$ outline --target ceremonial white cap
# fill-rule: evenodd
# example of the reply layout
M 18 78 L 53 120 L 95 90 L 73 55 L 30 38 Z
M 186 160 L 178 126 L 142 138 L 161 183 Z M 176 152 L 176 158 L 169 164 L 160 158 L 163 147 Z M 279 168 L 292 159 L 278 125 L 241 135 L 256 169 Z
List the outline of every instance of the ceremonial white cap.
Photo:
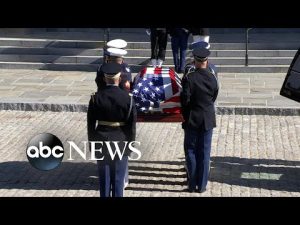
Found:
M 107 54 L 110 56 L 122 57 L 127 54 L 127 51 L 123 49 L 115 48 L 108 48 L 107 50 Z
M 108 42 L 107 41 L 107 45 L 106 43 L 107 47 L 116 48 L 121 48 L 119 49 L 124 48 L 127 46 L 127 42 L 125 40 L 119 39 L 115 39 L 113 40 L 112 40 Z

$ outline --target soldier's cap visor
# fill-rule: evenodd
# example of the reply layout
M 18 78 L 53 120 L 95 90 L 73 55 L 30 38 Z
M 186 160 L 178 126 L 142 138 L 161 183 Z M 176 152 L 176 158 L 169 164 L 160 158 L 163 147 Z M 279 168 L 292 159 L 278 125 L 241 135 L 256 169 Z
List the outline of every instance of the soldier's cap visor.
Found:
M 119 73 L 115 74 L 105 74 L 104 72 L 104 77 L 112 79 L 120 77 L 121 73 L 120 71 Z
M 102 71 L 105 75 L 113 77 L 114 76 L 121 72 L 122 68 L 120 64 L 113 62 L 109 62 L 111 63 L 105 63 L 102 67 L 101 69 Z
M 200 61 L 206 61 L 208 57 L 210 54 L 210 50 L 202 47 L 198 48 L 196 48 L 192 51 L 193 57 L 194 55 L 195 60 Z

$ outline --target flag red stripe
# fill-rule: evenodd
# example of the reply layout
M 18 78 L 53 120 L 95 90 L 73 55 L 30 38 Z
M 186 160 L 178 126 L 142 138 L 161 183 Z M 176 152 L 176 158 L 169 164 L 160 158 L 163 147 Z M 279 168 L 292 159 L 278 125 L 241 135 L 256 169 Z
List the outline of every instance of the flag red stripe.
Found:
M 165 103 L 170 102 L 180 102 L 180 96 L 175 96 L 165 101 Z
M 148 67 L 146 67 L 142 69 L 140 73 L 140 77 L 142 77 L 146 74 L 147 68 Z
M 173 94 L 175 94 L 179 91 L 178 86 L 175 79 L 175 74 L 174 70 L 170 69 L 169 70 L 169 76 L 170 74 L 172 88 Z
M 175 108 L 163 109 L 164 114 L 165 113 L 174 113 L 178 114 L 181 113 L 181 107 L 173 107 Z
M 162 72 L 162 68 L 156 67 L 154 70 L 154 74 L 161 74 Z

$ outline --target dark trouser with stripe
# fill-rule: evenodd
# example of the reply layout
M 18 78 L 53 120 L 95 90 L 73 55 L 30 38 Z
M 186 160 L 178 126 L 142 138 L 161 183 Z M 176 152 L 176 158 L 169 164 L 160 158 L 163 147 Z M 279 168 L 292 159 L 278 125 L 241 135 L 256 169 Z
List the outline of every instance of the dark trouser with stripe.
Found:
M 185 65 L 186 52 L 188 43 L 188 33 L 182 32 L 183 33 L 177 36 L 173 36 L 171 39 L 172 50 L 173 54 L 173 58 L 175 67 L 175 71 L 179 73 L 183 73 Z
M 111 159 L 102 161 L 100 160 L 97 161 L 99 175 L 100 187 L 100 197 L 123 197 L 124 181 L 125 177 L 126 169 L 128 165 L 128 157 L 124 156 L 121 160 L 116 160 L 112 161 Z
M 189 129 L 185 129 L 184 147 L 185 153 L 186 162 L 188 173 L 189 178 L 188 183 L 188 187 L 190 191 L 196 190 L 196 186 L 198 186 L 198 191 L 202 192 L 206 189 L 207 181 L 208 183 L 210 157 L 213 129 L 206 131 L 197 131 Z
M 165 59 L 166 50 L 167 42 L 167 34 L 165 30 L 161 30 L 151 29 L 151 36 L 150 34 L 151 40 L 151 59 L 161 59 L 163 62 Z

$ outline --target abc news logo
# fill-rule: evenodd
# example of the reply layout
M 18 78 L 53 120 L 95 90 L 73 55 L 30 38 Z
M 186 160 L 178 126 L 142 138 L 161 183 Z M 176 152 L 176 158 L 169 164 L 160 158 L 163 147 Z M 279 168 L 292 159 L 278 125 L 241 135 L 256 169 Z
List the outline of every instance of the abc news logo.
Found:
M 64 154 L 64 150 L 62 142 L 54 135 L 49 133 L 41 133 L 43 134 L 39 134 L 32 138 L 28 144 L 26 153 L 27 155 L 28 160 L 33 167 L 40 170 L 51 170 L 59 166 L 63 159 Z
M 37 135 L 31 139 L 27 146 L 26 153 L 28 160 L 33 167 L 39 170 L 48 171 L 57 168 L 61 163 L 63 159 L 64 155 L 64 148 L 62 142 L 55 135 L 48 133 L 43 133 Z M 87 160 L 104 160 L 106 156 L 112 159 L 110 160 L 122 159 L 127 148 L 132 152 L 136 153 L 137 157 L 133 158 L 131 156 L 127 156 L 129 160 L 139 160 L 141 157 L 141 152 L 133 145 L 141 143 L 136 141 L 130 142 L 125 141 L 121 150 L 120 146 L 120 142 L 116 141 L 108 142 L 109 141 L 101 142 L 91 142 L 83 141 L 84 146 L 83 150 L 79 147 L 72 141 L 67 141 L 69 145 L 69 157 L 67 160 L 73 161 L 72 152 L 75 151 L 82 159 Z M 87 154 L 88 144 L 90 144 L 90 152 L 91 156 L 90 159 L 87 159 Z M 102 147 L 105 147 L 107 151 L 107 154 L 103 154 Z

